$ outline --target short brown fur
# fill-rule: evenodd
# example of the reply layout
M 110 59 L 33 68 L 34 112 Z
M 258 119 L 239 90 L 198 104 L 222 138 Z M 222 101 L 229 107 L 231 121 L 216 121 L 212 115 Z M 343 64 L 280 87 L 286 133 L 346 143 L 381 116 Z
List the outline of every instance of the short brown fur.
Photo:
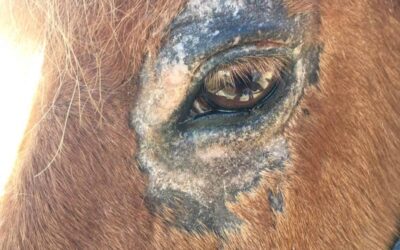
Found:
M 227 238 L 222 240 L 212 233 L 189 234 L 170 227 L 148 212 L 144 200 L 146 178 L 137 170 L 134 158 L 136 148 L 134 131 L 128 127 L 128 114 L 133 97 L 135 79 L 146 52 L 155 52 L 159 48 L 169 23 L 184 5 L 183 1 L 94 1 L 80 6 L 74 1 L 27 1 L 9 1 L 9 6 L 15 6 L 16 22 L 19 28 L 29 26 L 21 31 L 23 35 L 46 42 L 46 55 L 42 79 L 25 137 L 20 149 L 17 163 L 0 205 L 0 249 L 78 249 L 87 248 L 166 249 L 177 248 L 214 249 L 222 246 L 228 249 L 272 248 L 287 249 L 388 249 L 398 231 L 396 225 L 400 217 L 400 118 L 400 71 L 398 65 L 400 58 L 400 20 L 399 3 L 387 0 L 356 0 L 286 1 L 293 15 L 314 11 L 316 4 L 321 12 L 321 28 L 319 40 L 325 46 L 321 55 L 320 85 L 308 89 L 295 116 L 284 132 L 290 138 L 292 162 L 287 172 L 265 173 L 261 185 L 249 193 L 240 195 L 238 202 L 228 206 L 245 222 L 239 232 L 227 232 Z M 285 193 L 285 212 L 281 214 L 273 212 L 268 203 L 268 190 Z

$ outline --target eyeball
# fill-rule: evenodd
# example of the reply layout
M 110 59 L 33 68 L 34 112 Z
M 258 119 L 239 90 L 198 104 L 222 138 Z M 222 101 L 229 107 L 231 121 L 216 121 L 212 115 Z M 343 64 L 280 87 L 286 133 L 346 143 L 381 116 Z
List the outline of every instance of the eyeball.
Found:
M 285 66 L 285 62 L 282 58 L 260 57 L 247 57 L 240 58 L 231 63 L 218 66 L 213 70 L 204 78 L 201 90 L 193 104 L 191 115 L 199 115 L 214 111 L 219 111 L 232 112 L 244 110 L 249 110 L 257 107 L 264 102 L 267 96 L 268 98 L 280 82 L 281 76 Z

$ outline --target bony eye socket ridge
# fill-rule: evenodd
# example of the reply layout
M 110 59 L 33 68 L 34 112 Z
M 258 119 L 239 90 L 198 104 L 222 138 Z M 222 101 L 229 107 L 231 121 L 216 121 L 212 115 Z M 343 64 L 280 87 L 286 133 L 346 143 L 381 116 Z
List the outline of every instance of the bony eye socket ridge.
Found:
M 282 77 L 287 65 L 287 60 L 282 56 L 274 56 L 270 57 L 262 55 L 260 56 L 249 56 L 236 59 L 229 63 L 218 65 L 205 76 L 202 81 L 202 86 L 194 101 L 189 115 L 194 118 L 216 112 L 229 113 L 245 111 L 249 111 L 262 105 L 271 97 L 282 82 Z

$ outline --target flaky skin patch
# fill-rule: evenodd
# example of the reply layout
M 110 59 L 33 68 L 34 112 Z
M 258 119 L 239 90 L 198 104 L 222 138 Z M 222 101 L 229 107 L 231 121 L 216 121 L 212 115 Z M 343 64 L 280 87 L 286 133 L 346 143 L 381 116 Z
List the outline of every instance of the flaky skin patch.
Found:
M 311 1 L 321 8 L 321 28 L 318 39 L 324 44 L 321 60 L 319 84 L 307 90 L 290 124 L 285 128 L 292 160 L 284 173 L 264 173 L 259 187 L 239 197 L 237 202 L 228 206 L 229 210 L 244 222 L 239 231 L 230 233 L 222 240 L 213 233 L 191 234 L 165 224 L 161 218 L 153 216 L 145 205 L 144 194 L 148 183 L 146 177 L 138 170 L 133 156 L 136 152 L 135 133 L 128 125 L 128 115 L 136 88 L 129 83 L 136 80 L 146 52 L 156 53 L 171 21 L 185 4 L 177 1 L 96 1 L 91 5 L 80 5 L 73 1 L 8 1 L 14 9 L 19 27 L 40 41 L 46 41 L 46 58 L 41 85 L 15 169 L 0 204 L 0 249 L 99 249 L 103 248 L 150 249 L 214 249 L 218 248 L 235 249 L 389 249 L 397 233 L 396 223 L 400 217 L 400 158 L 399 87 L 400 71 L 398 65 L 400 58 L 400 6 L 398 2 L 386 0 L 329 0 Z M 283 214 L 271 210 L 268 196 L 281 192 L 285 201 Z M 53 158 L 60 144 L 60 138 L 64 138 L 61 150 L 47 171 L 41 172 Z M 294 16 L 305 9 L 293 7 Z
M 225 231 L 238 230 L 242 222 L 227 209 L 227 204 L 236 201 L 236 196 L 243 192 L 249 192 L 258 185 L 262 171 L 283 171 L 289 158 L 287 137 L 282 136 L 283 128 L 293 112 L 308 82 L 310 72 L 319 61 L 312 61 L 308 53 L 315 45 L 304 41 L 310 25 L 317 25 L 310 14 L 302 18 L 288 17 L 286 9 L 279 1 L 269 0 L 257 4 L 242 2 L 220 1 L 188 1 L 186 8 L 172 21 L 170 34 L 157 55 L 148 55 L 141 71 L 134 107 L 131 116 L 132 126 L 137 133 L 138 149 L 136 157 L 141 168 L 150 177 L 145 201 L 152 211 L 170 224 L 192 233 L 214 232 L 222 237 Z M 186 107 L 192 105 L 187 101 L 206 80 L 209 73 L 209 64 L 222 59 L 227 61 L 232 57 L 243 61 L 235 66 L 244 70 L 246 66 L 264 73 L 286 61 L 286 65 L 277 69 L 277 91 L 269 104 L 229 119 L 218 117 L 193 120 L 182 115 L 187 113 Z M 213 149 L 218 147 L 224 149 L 224 153 L 218 156 Z M 239 56 L 244 53 L 253 56 L 252 61 Z M 200 43 L 203 40 L 209 40 L 207 44 Z M 259 51 L 265 51 L 263 57 Z M 165 210 L 171 211 L 165 216 Z M 233 64 L 225 67 L 233 68 Z

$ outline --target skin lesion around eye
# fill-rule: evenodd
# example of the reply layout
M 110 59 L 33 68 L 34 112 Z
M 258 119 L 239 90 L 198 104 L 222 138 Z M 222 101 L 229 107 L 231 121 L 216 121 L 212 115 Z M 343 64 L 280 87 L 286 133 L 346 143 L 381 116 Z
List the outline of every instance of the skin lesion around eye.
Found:
M 156 56 L 147 59 L 143 68 L 132 114 L 132 126 L 137 132 L 138 151 L 137 159 L 141 167 L 150 178 L 146 196 L 148 205 L 162 218 L 164 207 L 172 209 L 174 221 L 167 222 L 189 232 L 201 232 L 209 229 L 222 235 L 226 228 L 236 228 L 242 221 L 228 208 L 228 204 L 236 202 L 237 195 L 257 187 L 264 171 L 273 172 L 283 170 L 290 159 L 288 142 L 281 129 L 289 119 L 308 81 L 306 72 L 315 67 L 309 67 L 315 61 L 309 60 L 302 38 L 306 26 L 302 19 L 286 16 L 281 1 L 267 0 L 272 4 L 255 8 L 250 3 L 237 5 L 234 1 L 219 1 L 211 3 L 217 7 L 200 13 L 190 3 L 171 25 L 170 35 Z M 219 112 L 195 119 L 185 119 L 188 115 L 206 113 L 214 110 Z M 275 94 L 263 106 L 258 106 L 271 92 Z M 236 112 L 244 109 L 252 112 Z M 276 92 L 271 91 L 277 86 Z M 208 1 L 201 4 L 207 5 Z

